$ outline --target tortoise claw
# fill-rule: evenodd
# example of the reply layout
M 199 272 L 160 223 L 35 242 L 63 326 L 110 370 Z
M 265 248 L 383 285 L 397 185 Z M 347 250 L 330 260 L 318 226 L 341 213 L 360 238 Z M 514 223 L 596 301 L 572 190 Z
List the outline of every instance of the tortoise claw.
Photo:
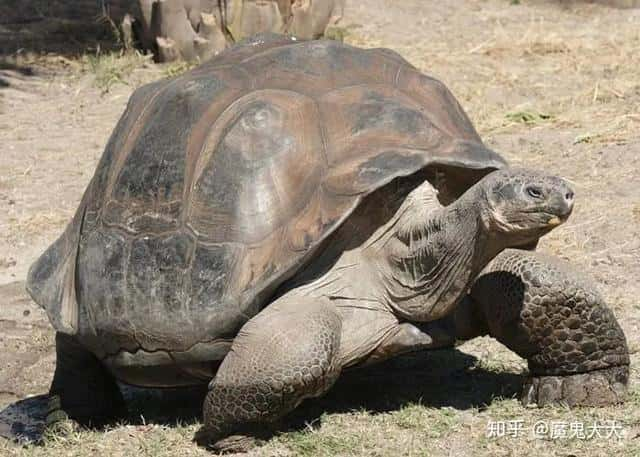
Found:
M 48 400 L 47 413 L 45 420 L 45 426 L 43 432 L 43 436 L 69 436 L 71 433 L 80 429 L 80 425 L 75 421 L 69 418 L 65 411 L 62 409 L 60 397 L 57 395 L 51 395 Z
M 540 407 L 556 404 L 563 404 L 571 407 L 578 406 L 604 406 L 621 403 L 625 400 L 628 385 L 629 371 L 628 365 L 623 365 L 578 374 L 543 376 L 532 376 L 524 384 L 521 401 L 525 406 L 536 404 Z
M 216 442 L 210 446 L 210 449 L 220 454 L 235 453 L 246 453 L 259 446 L 262 442 L 255 437 L 248 435 L 231 435 Z

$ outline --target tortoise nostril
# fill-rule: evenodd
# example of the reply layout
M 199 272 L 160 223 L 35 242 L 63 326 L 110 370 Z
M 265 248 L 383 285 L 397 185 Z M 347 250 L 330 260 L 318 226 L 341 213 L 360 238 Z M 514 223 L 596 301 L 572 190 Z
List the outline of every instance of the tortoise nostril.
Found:
M 573 191 L 569 190 L 564 195 L 563 213 L 567 216 L 571 213 L 574 205 L 574 195 Z

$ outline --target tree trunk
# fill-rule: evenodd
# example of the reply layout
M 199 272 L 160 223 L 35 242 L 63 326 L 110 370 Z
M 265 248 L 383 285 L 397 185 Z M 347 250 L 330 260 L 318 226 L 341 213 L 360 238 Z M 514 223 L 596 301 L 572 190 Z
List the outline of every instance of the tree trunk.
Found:
M 185 60 L 194 60 L 196 56 L 194 48 L 194 41 L 198 36 L 190 22 L 187 11 L 184 4 L 184 0 L 158 0 L 153 3 L 152 10 L 152 20 L 150 30 L 155 39 L 158 46 L 158 55 L 161 61 L 173 60 L 177 57 L 181 57 Z
M 264 32 L 285 33 L 308 39 L 321 37 L 328 26 L 336 24 L 342 17 L 345 0 L 137 0 L 137 10 L 121 20 L 125 41 L 134 42 L 130 35 L 135 35 L 135 41 L 145 50 L 153 52 L 157 61 L 164 62 L 181 59 L 186 60 L 206 60 L 235 42 L 255 34 Z

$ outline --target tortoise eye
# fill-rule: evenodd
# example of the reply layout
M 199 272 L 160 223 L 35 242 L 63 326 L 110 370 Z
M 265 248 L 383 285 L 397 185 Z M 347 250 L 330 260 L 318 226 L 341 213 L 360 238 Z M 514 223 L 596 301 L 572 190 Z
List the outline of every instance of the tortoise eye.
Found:
M 531 186 L 526 188 L 527 194 L 533 198 L 538 199 L 542 198 L 543 194 L 541 188 Z

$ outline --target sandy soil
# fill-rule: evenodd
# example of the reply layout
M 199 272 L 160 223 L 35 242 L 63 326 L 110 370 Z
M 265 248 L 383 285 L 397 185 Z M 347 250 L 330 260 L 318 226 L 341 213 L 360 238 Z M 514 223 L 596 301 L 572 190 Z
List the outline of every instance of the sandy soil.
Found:
M 332 418 L 320 427 L 319 439 L 330 435 L 335 423 L 368 435 L 371 446 L 361 444 L 337 448 L 336 455 L 411 455 L 408 449 L 428 449 L 424 455 L 516 455 L 524 444 L 549 455 L 571 455 L 575 446 L 580 455 L 603 455 L 615 448 L 639 456 L 638 398 L 640 331 L 640 173 L 640 10 L 619 10 L 591 4 L 550 1 L 465 0 L 444 2 L 421 0 L 350 0 L 343 24 L 350 44 L 392 47 L 418 67 L 445 82 L 462 103 L 488 145 L 503 153 L 512 163 L 542 169 L 562 175 L 576 185 L 577 205 L 571 220 L 542 241 L 540 249 L 567 259 L 593 276 L 627 334 L 633 362 L 631 406 L 606 409 L 604 416 L 625 421 L 625 439 L 615 444 L 600 443 L 583 449 L 581 443 L 493 442 L 482 439 L 482 427 L 492 417 L 524 414 L 512 402 L 494 403 L 486 417 L 471 414 L 484 401 L 492 403 L 487 388 L 509 399 L 515 397 L 524 362 L 486 337 L 463 345 L 454 368 L 442 366 L 412 374 L 454 386 L 460 373 L 482 381 L 481 401 L 455 410 L 453 423 L 447 423 L 448 409 L 424 420 L 447 425 L 441 434 L 418 446 L 397 421 L 405 417 L 392 414 L 390 423 L 352 413 L 343 405 L 354 384 L 377 392 L 370 383 L 394 383 L 383 370 L 368 373 L 370 381 L 350 380 L 317 406 L 328 409 Z M 43 312 L 25 295 L 24 280 L 29 265 L 62 231 L 71 218 L 112 129 L 125 106 L 129 94 L 138 85 L 166 75 L 174 69 L 154 66 L 139 59 L 105 86 L 104 68 L 89 64 L 85 57 L 58 53 L 34 57 L 23 51 L 1 60 L 0 79 L 0 409 L 47 390 L 54 368 L 53 333 Z M 258 450 L 259 455 L 304 455 L 293 437 Z M 175 453 L 189 455 L 200 452 L 184 436 Z M 0 443 L 0 453 L 22 455 L 23 448 Z M 144 442 L 144 431 L 122 427 L 113 433 L 131 433 Z M 105 454 L 127 455 L 126 447 L 114 447 Z M 0 435 L 11 433 L 11 424 L 0 421 Z M 426 394 L 435 406 L 449 404 Z M 497 365 L 506 375 L 491 375 Z M 358 410 L 358 403 L 346 401 L 347 406 Z

